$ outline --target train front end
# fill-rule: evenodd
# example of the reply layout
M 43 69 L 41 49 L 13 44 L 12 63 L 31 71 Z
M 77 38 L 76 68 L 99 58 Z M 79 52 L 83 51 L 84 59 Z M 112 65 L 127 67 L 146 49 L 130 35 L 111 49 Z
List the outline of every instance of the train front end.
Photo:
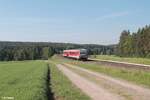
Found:
M 80 49 L 80 55 L 79 59 L 83 60 L 87 60 L 88 58 L 88 53 L 86 49 Z

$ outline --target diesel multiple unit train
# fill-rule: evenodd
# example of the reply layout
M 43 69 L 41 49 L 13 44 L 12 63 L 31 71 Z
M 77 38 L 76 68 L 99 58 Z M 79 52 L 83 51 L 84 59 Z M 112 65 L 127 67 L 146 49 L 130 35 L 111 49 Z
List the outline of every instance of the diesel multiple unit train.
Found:
M 72 58 L 80 60 L 87 60 L 88 58 L 88 53 L 86 49 L 72 49 L 70 50 L 64 50 L 63 53 L 64 58 L 65 57 Z

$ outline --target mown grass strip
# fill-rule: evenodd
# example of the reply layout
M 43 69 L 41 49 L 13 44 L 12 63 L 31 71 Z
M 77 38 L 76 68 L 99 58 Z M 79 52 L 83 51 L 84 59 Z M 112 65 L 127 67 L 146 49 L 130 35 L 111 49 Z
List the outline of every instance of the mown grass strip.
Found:
M 56 99 L 57 100 L 90 100 L 90 98 L 83 93 L 71 83 L 68 79 L 63 73 L 59 71 L 54 63 L 50 63 L 50 67 L 51 83 L 51 87 Z

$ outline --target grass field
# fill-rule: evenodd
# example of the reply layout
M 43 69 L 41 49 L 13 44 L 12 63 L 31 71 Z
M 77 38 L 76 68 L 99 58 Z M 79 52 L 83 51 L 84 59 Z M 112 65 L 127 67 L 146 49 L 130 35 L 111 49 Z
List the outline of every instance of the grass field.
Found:
M 82 93 L 79 89 L 75 88 L 75 86 L 59 71 L 53 63 L 50 63 L 49 68 L 45 61 L 19 61 L 17 62 L 0 62 L 0 100 L 6 100 L 10 99 L 17 100 L 54 100 L 52 99 L 61 100 L 89 100 L 89 97 L 88 97 Z
M 47 97 L 46 92 L 47 90 L 46 86 L 47 70 L 47 66 L 45 62 L 41 61 L 23 61 L 21 62 L 1 62 L 0 65 L 0 100 L 6 99 L 23 100 L 47 100 Z
M 56 68 L 55 64 L 51 63 L 50 62 L 51 77 L 51 83 L 52 87 L 51 85 L 52 90 L 55 94 L 55 98 L 58 100 L 90 100 L 90 98 L 84 94 L 70 82 L 66 76 Z
M 134 69 L 136 70 L 131 70 L 122 68 L 107 66 L 99 65 L 91 62 L 91 63 L 84 62 L 80 61 L 65 59 L 62 58 L 57 56 L 54 56 L 52 59 L 54 62 L 65 63 L 63 62 L 73 64 L 81 67 L 87 69 L 101 73 L 109 75 L 113 77 L 119 78 L 125 80 L 138 84 L 143 85 L 150 88 L 150 72 L 149 72 L 138 70 Z
M 150 59 L 146 58 L 139 58 L 131 57 L 133 58 L 129 57 L 120 57 L 113 55 L 96 55 L 96 59 L 104 60 L 108 60 L 119 61 L 132 63 L 145 64 L 150 65 Z M 95 56 L 91 56 L 92 58 Z
M 139 84 L 146 86 L 150 88 L 150 73 L 145 71 L 135 70 L 130 70 L 121 68 L 117 68 L 113 67 L 100 65 L 93 63 L 88 63 L 74 60 L 64 59 L 63 57 L 55 56 L 50 59 L 49 63 L 49 67 L 47 66 L 47 62 L 43 61 L 28 61 L 8 62 L 0 62 L 0 99 L 4 100 L 10 98 L 16 100 L 47 100 L 51 97 L 48 96 L 52 96 L 57 100 L 89 100 L 90 98 L 83 93 L 71 83 L 65 75 L 58 70 L 55 64 L 56 63 L 68 63 L 80 66 L 80 67 L 88 69 L 94 71 L 106 74 L 111 76 L 114 77 L 126 80 Z M 51 92 L 53 92 L 53 95 L 51 95 Z M 118 57 L 116 60 L 119 59 Z

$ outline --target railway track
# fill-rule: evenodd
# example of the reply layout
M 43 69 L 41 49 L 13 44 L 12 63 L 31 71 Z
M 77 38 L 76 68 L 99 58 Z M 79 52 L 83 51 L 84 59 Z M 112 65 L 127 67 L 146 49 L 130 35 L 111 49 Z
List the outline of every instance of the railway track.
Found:
M 140 64 L 133 63 L 123 62 L 108 60 L 104 60 L 96 59 L 88 58 L 88 60 L 82 60 L 82 62 L 89 63 L 95 63 L 100 65 L 104 65 L 112 67 L 124 68 L 129 69 L 135 69 L 147 71 L 150 71 L 150 65 Z M 73 59 L 67 58 L 65 58 L 61 56 L 58 56 L 61 58 L 71 60 L 76 60 L 72 58 Z
M 123 62 L 109 60 L 105 60 L 93 59 L 89 58 L 87 62 L 94 62 L 98 64 L 101 64 L 109 66 L 121 67 L 133 69 L 141 69 L 146 71 L 150 71 L 150 65 L 140 64 L 133 63 Z

